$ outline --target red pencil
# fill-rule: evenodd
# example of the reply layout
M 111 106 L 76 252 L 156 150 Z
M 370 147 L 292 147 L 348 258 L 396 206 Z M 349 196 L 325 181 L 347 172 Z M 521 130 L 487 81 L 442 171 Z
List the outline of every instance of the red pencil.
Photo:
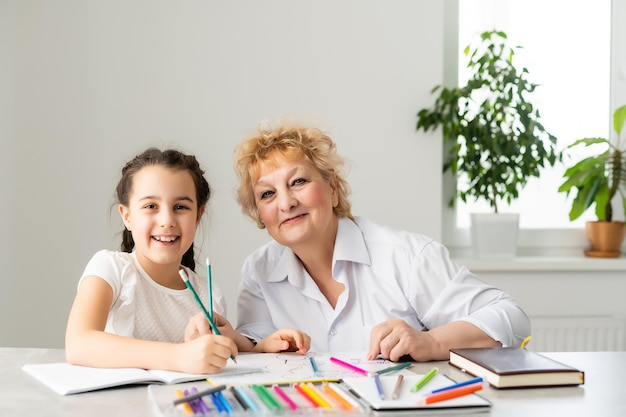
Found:
M 483 389 L 484 382 L 480 382 L 473 384 L 459 387 L 459 388 L 452 389 L 440 392 L 426 396 L 419 401 L 418 400 L 418 405 L 422 405 L 429 404 L 450 399 L 470 394 Z
M 319 405 L 303 388 L 298 384 L 294 384 L 293 386 L 296 391 L 300 394 L 315 407 L 319 407 Z

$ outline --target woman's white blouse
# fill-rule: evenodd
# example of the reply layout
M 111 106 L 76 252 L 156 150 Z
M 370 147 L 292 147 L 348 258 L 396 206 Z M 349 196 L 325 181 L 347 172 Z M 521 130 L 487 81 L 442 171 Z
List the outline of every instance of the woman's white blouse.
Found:
M 530 320 L 512 297 L 498 289 L 485 283 L 463 266 L 458 265 L 450 259 L 448 251 L 442 244 L 425 236 L 378 225 L 364 218 L 349 219 L 343 217 L 339 222 L 333 257 L 332 276 L 346 287 L 333 309 L 291 249 L 272 241 L 252 253 L 244 263 L 238 298 L 238 331 L 258 341 L 280 328 L 287 327 L 303 331 L 311 336 L 312 351 L 368 350 L 369 346 L 370 332 L 374 326 L 390 318 L 400 318 L 416 329 L 429 330 L 454 321 L 462 320 L 473 324 L 504 346 L 519 346 L 525 337 L 530 334 Z

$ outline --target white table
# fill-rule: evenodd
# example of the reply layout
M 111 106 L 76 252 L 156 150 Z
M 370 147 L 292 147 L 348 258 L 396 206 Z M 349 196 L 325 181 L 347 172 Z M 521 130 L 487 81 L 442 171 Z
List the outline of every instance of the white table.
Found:
M 545 353 L 549 356 L 585 371 L 585 384 L 579 387 L 500 390 L 486 388 L 479 394 L 492 402 L 492 406 L 487 415 L 497 417 L 589 416 L 608 417 L 626 417 L 626 352 L 568 352 L 564 353 Z M 22 364 L 64 361 L 64 350 L 57 349 L 0 348 L 0 416 L 42 416 L 85 417 L 149 416 L 154 415 L 147 398 L 147 386 L 124 387 L 68 396 L 60 396 L 22 370 Z M 470 377 L 445 362 L 417 363 L 410 368 L 419 373 L 425 373 L 434 365 L 451 378 L 460 381 Z M 467 415 L 466 411 L 457 415 Z M 446 416 L 455 415 L 447 412 Z

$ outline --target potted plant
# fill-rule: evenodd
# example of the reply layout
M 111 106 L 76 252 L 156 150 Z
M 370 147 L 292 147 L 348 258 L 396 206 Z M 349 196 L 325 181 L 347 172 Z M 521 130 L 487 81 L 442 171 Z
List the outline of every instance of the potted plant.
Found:
M 539 177 L 542 166 L 552 165 L 562 157 L 556 150 L 556 138 L 546 130 L 540 121 L 539 111 L 529 100 L 529 95 L 538 87 L 527 79 L 528 71 L 525 67 L 518 69 L 512 62 L 518 47 L 510 47 L 505 32 L 493 30 L 481 33 L 477 44 L 467 46 L 464 51 L 469 60 L 467 66 L 472 71 L 466 86 L 449 88 L 438 85 L 431 92 L 439 92 L 432 107 L 418 111 L 417 131 L 443 127 L 444 153 L 443 170 L 451 172 L 457 179 L 457 194 L 464 202 L 470 199 L 486 201 L 493 210 L 496 218 L 511 217 L 513 222 L 508 245 L 500 239 L 506 234 L 501 225 L 493 226 L 493 215 L 486 221 L 497 233 L 496 237 L 481 238 L 477 231 L 477 222 L 482 215 L 472 215 L 472 231 L 473 247 L 479 257 L 514 257 L 516 249 L 519 215 L 515 213 L 500 213 L 500 204 L 509 204 L 518 197 L 520 191 L 531 177 Z M 495 247 L 491 254 L 482 252 L 480 247 L 489 242 L 495 243 Z M 450 206 L 454 205 L 455 195 L 450 199 Z
M 626 120 L 626 104 L 615 110 L 613 117 L 613 126 L 617 138 L 612 142 L 606 138 L 582 138 L 573 143 L 568 148 L 581 146 L 602 145 L 601 151 L 583 159 L 566 170 L 563 177 L 567 180 L 559 187 L 558 192 L 564 192 L 568 195 L 572 190 L 576 190 L 569 216 L 570 220 L 575 220 L 594 204 L 597 221 L 590 221 L 586 223 L 587 236 L 590 242 L 591 249 L 585 251 L 586 255 L 592 257 L 619 257 L 621 253 L 621 247 L 625 234 L 624 221 L 614 221 L 614 203 L 620 202 L 626 216 L 626 145 L 626 138 L 621 133 Z

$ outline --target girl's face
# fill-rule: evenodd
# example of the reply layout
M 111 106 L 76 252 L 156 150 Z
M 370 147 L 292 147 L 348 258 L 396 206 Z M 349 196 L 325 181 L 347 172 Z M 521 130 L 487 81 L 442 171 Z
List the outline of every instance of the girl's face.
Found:
M 312 165 L 301 158 L 286 158 L 278 156 L 261 164 L 258 178 L 253 185 L 256 205 L 261 219 L 270 235 L 279 243 L 289 247 L 295 251 L 303 245 L 322 245 L 333 244 L 338 220 L 332 209 L 338 204 L 338 196 L 336 188 L 328 181 L 324 179 L 319 171 Z
M 190 173 L 185 170 L 174 170 L 159 166 L 147 166 L 135 173 L 127 207 L 123 205 L 119 206 L 120 214 L 127 229 L 131 231 L 134 241 L 137 258 L 144 269 L 152 276 L 159 275 L 155 270 L 166 265 L 178 269 L 184 254 L 193 243 L 196 229 L 204 208 L 198 209 L 197 205 L 195 184 Z

